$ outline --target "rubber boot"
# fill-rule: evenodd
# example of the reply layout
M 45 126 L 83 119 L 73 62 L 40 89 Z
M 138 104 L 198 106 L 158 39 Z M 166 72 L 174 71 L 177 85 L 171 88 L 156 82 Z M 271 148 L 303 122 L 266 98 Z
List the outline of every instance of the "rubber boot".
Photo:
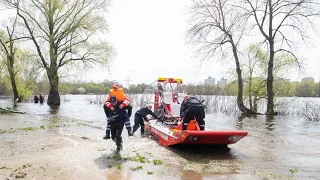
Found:
M 110 139 L 110 130 L 108 130 L 107 129 L 106 134 L 103 138 L 104 139 Z
M 117 139 L 116 143 L 117 147 L 116 152 L 118 155 L 123 148 L 122 143 L 122 139 L 121 137 L 118 139 Z
M 137 129 L 140 127 L 133 126 L 133 127 L 132 136 L 136 130 L 137 132 Z
M 144 135 L 144 126 L 142 127 L 141 125 L 141 135 Z
M 130 126 L 128 129 L 127 127 L 128 135 L 129 136 L 133 136 L 132 128 Z

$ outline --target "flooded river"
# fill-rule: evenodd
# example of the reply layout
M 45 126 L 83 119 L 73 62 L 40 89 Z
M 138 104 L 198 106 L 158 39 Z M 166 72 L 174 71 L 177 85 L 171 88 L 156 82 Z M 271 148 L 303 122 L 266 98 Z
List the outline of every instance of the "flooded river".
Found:
M 1 140 L 0 173 L 0 178 L 17 179 L 17 172 L 21 172 L 26 179 L 63 179 L 163 179 L 167 178 L 174 179 L 264 179 L 320 179 L 320 124 L 315 122 L 307 122 L 300 117 L 292 116 L 277 116 L 272 119 L 262 115 L 251 117 L 246 117 L 227 115 L 220 113 L 206 115 L 206 127 L 215 130 L 231 130 L 236 129 L 249 131 L 249 135 L 228 148 L 206 147 L 162 147 L 150 136 L 141 136 L 139 131 L 132 137 L 128 138 L 126 130 L 123 130 L 124 148 L 120 157 L 115 157 L 113 153 L 115 146 L 111 140 L 103 140 L 106 119 L 101 105 L 88 103 L 94 96 L 87 95 L 67 95 L 63 99 L 60 108 L 51 108 L 45 104 L 24 103 L 18 104 L 17 110 L 26 112 L 26 114 L 18 114 L 0 115 L 0 136 Z M 9 107 L 11 102 L 3 98 L 0 102 L 0 107 Z M 133 116 L 131 122 L 133 126 Z

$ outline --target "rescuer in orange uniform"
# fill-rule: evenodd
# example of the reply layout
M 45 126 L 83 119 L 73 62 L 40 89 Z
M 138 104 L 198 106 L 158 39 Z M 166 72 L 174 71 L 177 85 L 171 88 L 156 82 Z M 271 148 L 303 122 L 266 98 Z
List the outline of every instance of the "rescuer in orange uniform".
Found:
M 119 87 L 119 85 L 118 84 L 114 84 L 111 89 L 108 97 L 105 102 L 106 103 L 110 100 L 112 96 L 115 96 L 118 102 L 122 102 L 121 106 L 119 107 L 121 108 L 129 104 L 130 103 L 129 100 L 123 91 L 123 89 Z M 112 107 L 111 105 L 110 107 Z
M 121 109 L 125 107 L 132 111 L 132 106 L 131 108 L 129 100 L 123 91 L 123 89 L 119 87 L 119 85 L 118 84 L 114 84 L 111 89 L 108 97 L 105 102 L 104 106 L 103 107 L 106 114 L 107 118 L 109 118 L 106 112 L 107 112 L 107 109 L 114 110 L 115 110 L 111 103 L 110 104 L 111 97 L 115 96 L 117 101 L 118 102 L 120 103 L 119 108 Z M 125 123 L 124 121 L 129 136 L 132 136 L 130 119 L 129 118 L 128 111 L 125 115 L 125 119 L 124 117 Z M 110 125 L 108 124 L 106 131 L 106 137 L 105 135 L 104 139 L 109 139 L 110 137 Z M 131 113 L 130 114 L 131 116 Z

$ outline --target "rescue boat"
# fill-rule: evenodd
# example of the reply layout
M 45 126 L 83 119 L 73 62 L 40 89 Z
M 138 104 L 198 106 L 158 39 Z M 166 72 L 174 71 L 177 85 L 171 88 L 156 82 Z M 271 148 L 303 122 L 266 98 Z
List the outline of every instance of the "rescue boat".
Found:
M 145 129 L 158 139 L 159 143 L 164 146 L 169 146 L 179 144 L 201 144 L 224 145 L 234 144 L 243 138 L 248 135 L 248 132 L 243 130 L 211 130 L 207 128 L 203 131 L 200 131 L 199 127 L 196 120 L 191 120 L 188 126 L 187 130 L 182 130 L 182 122 L 180 116 L 180 107 L 184 97 L 186 95 L 183 87 L 183 83 L 182 79 L 178 78 L 158 78 L 156 87 L 147 88 L 142 98 L 142 103 L 150 103 L 151 100 L 150 95 L 153 90 L 153 98 L 152 102 L 155 114 L 160 117 L 163 121 L 157 121 L 150 119 L 148 123 L 145 124 Z

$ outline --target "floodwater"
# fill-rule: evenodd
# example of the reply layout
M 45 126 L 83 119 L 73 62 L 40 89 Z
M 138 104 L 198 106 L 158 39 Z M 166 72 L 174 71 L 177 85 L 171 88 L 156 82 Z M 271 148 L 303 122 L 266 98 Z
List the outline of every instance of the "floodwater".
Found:
M 103 140 L 106 119 L 101 105 L 89 104 L 89 99 L 95 98 L 94 95 L 68 95 L 62 98 L 62 105 L 58 108 L 51 108 L 45 104 L 22 103 L 18 105 L 17 110 L 26 112 L 26 114 L 20 114 L 0 115 L 0 130 L 29 127 L 50 126 L 60 124 L 59 128 L 46 132 L 45 139 L 35 132 L 25 134 L 18 132 L 14 133 L 0 132 L 1 143 L 6 144 L 1 146 L 0 166 L 13 166 L 29 162 L 36 164 L 44 161 L 49 162 L 42 166 L 48 166 L 46 170 L 48 176 L 54 179 L 76 178 L 81 179 L 172 179 L 190 179 L 194 180 L 207 179 L 320 179 L 320 124 L 316 122 L 308 122 L 298 116 L 276 116 L 272 119 L 262 115 L 250 117 L 227 115 L 220 113 L 206 115 L 206 127 L 215 130 L 231 130 L 235 129 L 249 131 L 248 136 L 227 148 L 183 146 L 173 147 L 163 147 L 158 144 L 155 139 L 149 136 L 141 137 L 139 132 L 129 139 L 125 129 L 123 130 L 124 146 L 121 157 L 133 157 L 137 152 L 152 163 L 131 161 L 118 161 L 110 157 L 116 145 L 110 140 Z M 47 177 L 39 175 L 40 170 L 31 175 L 26 175 L 26 179 L 39 179 Z M 14 171 L 0 169 L 0 177 L 7 177 Z M 0 107 L 10 106 L 9 100 L 1 99 Z M 40 143 L 42 148 L 49 149 L 47 153 L 36 150 Z M 38 143 L 30 142 L 30 136 L 39 138 Z M 163 164 L 154 166 L 153 159 L 161 160 Z M 59 172 L 58 167 L 65 166 L 64 172 L 59 174 L 52 172 Z M 42 156 L 46 158 L 36 160 L 29 157 L 33 156 Z M 85 126 L 76 126 L 75 124 L 85 124 Z M 109 166 L 121 166 L 121 168 L 114 168 Z M 23 145 L 14 145 L 21 141 Z M 141 165 L 141 169 L 132 169 Z M 134 120 L 130 117 L 132 125 Z M 87 140 L 80 142 L 81 138 Z M 59 159 L 54 161 L 50 158 Z M 71 166 L 76 166 L 72 170 Z

